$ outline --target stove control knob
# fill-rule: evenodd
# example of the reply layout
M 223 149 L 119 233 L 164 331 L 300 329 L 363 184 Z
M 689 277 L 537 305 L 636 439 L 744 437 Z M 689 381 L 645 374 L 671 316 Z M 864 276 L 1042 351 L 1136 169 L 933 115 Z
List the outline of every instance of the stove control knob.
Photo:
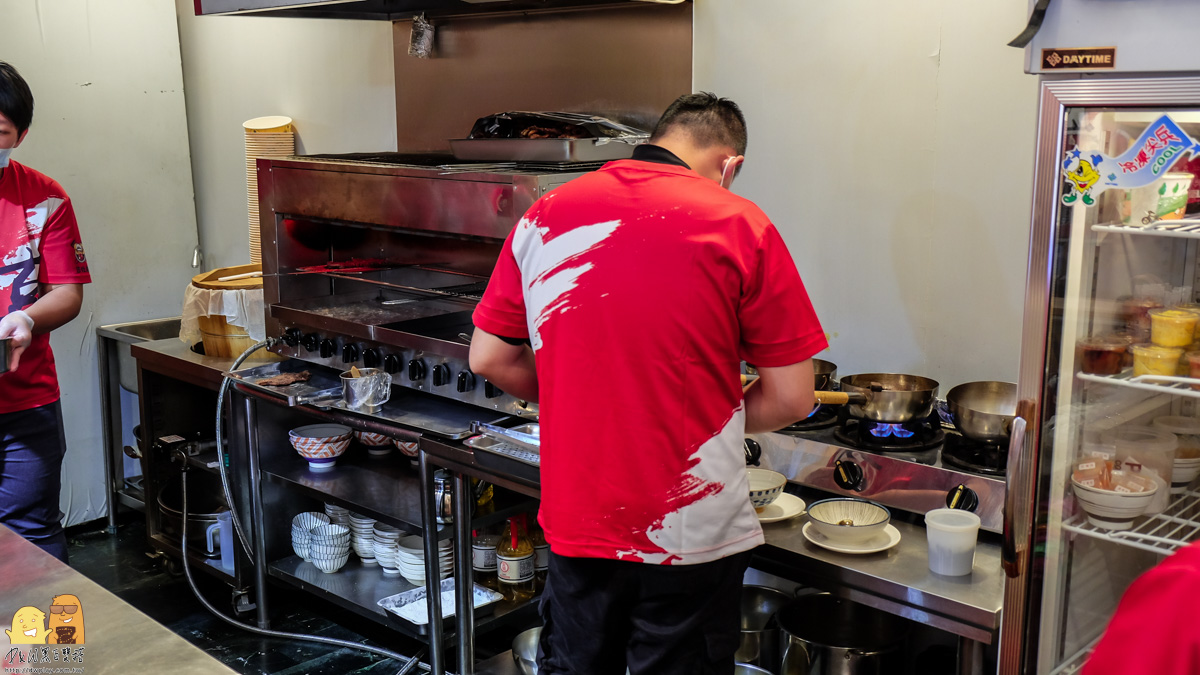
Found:
M 379 350 L 372 348 L 363 349 L 362 358 L 364 367 L 369 368 L 376 368 L 380 367 L 381 357 Z
M 451 379 L 451 372 L 449 366 L 445 364 L 439 364 L 433 368 L 432 374 L 433 386 L 442 386 L 448 384 Z
M 309 353 L 318 349 L 320 342 L 320 336 L 315 333 L 310 333 L 303 336 L 301 340 L 301 343 Z
M 286 345 L 293 348 L 297 347 L 300 344 L 303 334 L 301 330 L 296 328 L 289 328 L 284 333 L 281 338 Z
M 484 392 L 485 398 L 491 399 L 492 398 L 496 398 L 501 396 L 505 393 L 501 389 L 489 381 L 485 380 L 484 385 Z
M 349 364 L 357 362 L 360 358 L 360 350 L 357 344 L 349 343 L 342 347 L 342 362 Z
M 863 471 L 858 465 L 852 462 L 840 460 L 835 463 L 834 474 L 834 481 L 840 487 L 846 490 L 852 490 L 857 491 L 862 489 L 863 485 Z
M 947 508 L 971 511 L 975 511 L 979 503 L 977 492 L 961 484 L 947 493 L 946 504 Z
M 336 352 L 337 345 L 333 340 L 326 338 L 319 343 L 319 353 L 322 358 L 332 358 Z
M 402 363 L 400 358 L 393 354 L 388 354 L 383 359 L 383 367 L 384 371 L 390 374 L 394 374 L 400 372 L 402 368 Z
M 457 392 L 462 393 L 466 393 L 472 391 L 475 386 L 475 376 L 470 370 L 464 370 L 459 373 L 457 377 L 456 388 Z
M 427 368 L 425 362 L 421 359 L 412 359 L 407 363 L 408 373 L 408 379 L 411 381 L 416 381 L 423 380 L 427 374 Z

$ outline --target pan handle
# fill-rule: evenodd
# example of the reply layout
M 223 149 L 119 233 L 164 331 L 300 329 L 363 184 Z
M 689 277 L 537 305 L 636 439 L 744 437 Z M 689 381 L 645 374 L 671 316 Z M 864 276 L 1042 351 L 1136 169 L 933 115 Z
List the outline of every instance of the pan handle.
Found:
M 862 404 L 868 403 L 866 395 L 860 392 L 844 392 L 822 391 L 816 391 L 813 396 L 818 404 L 829 405 Z

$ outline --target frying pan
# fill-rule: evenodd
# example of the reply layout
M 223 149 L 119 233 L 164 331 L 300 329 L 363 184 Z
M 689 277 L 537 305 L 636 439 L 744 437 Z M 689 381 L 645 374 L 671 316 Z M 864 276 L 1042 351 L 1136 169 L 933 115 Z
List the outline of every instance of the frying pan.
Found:
M 882 373 L 868 373 L 843 377 L 840 381 L 842 392 L 815 391 L 815 398 L 819 403 L 836 405 L 845 404 L 849 406 L 848 411 L 854 417 L 876 422 L 893 423 L 903 423 L 931 415 L 939 384 L 932 379 L 914 375 Z
M 992 381 L 978 381 L 961 384 L 951 389 L 947 395 L 948 409 L 956 428 L 968 439 L 991 444 L 1008 444 L 1010 429 L 1016 412 L 1017 388 L 1015 383 Z
M 824 360 L 812 358 L 814 373 L 814 391 L 828 390 L 831 382 L 836 378 L 837 370 L 836 364 Z M 746 385 L 755 379 L 755 375 L 741 375 L 741 384 Z M 757 373 L 751 365 L 751 373 Z

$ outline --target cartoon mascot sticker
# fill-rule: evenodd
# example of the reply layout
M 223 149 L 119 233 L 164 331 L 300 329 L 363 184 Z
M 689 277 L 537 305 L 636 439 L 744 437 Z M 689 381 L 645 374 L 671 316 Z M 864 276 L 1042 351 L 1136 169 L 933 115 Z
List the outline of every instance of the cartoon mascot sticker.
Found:
M 84 644 L 84 629 L 83 614 L 81 604 L 77 596 L 65 594 L 54 596 L 50 607 L 48 644 Z
M 46 644 L 48 631 L 45 626 L 45 613 L 36 607 L 26 606 L 17 610 L 13 617 L 11 629 L 5 629 L 11 644 L 15 645 L 22 644 Z
M 1068 194 L 1064 195 L 1062 200 L 1064 204 L 1072 204 L 1081 197 L 1084 204 L 1090 206 L 1096 202 L 1091 193 L 1102 176 L 1094 167 L 1105 160 L 1100 155 L 1093 155 L 1090 161 L 1080 158 L 1075 158 L 1074 167 L 1070 166 L 1071 162 L 1069 158 L 1064 172 L 1071 185 L 1071 190 Z

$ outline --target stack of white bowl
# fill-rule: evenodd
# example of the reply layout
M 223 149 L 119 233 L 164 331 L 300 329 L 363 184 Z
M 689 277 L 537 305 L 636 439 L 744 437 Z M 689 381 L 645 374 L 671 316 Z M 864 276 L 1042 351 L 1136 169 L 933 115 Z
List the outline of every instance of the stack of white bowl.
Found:
M 412 584 L 419 586 L 424 584 L 426 579 L 423 541 L 421 536 L 411 536 L 401 539 L 397 544 L 397 562 L 401 575 Z M 440 573 L 439 578 L 444 579 L 449 577 L 453 572 L 453 557 L 452 542 L 448 540 L 441 540 L 438 545 L 438 568 Z
M 350 530 L 344 526 L 337 524 L 325 524 L 313 528 L 310 532 L 310 561 L 323 572 L 330 573 L 337 571 L 346 564 L 349 555 L 350 541 Z
M 389 576 L 399 574 L 396 558 L 396 546 L 403 533 L 399 528 L 383 523 L 375 523 L 373 530 L 374 548 L 375 558 L 381 567 L 384 574 Z
M 310 560 L 310 545 L 311 537 L 310 532 L 313 527 L 330 523 L 329 517 L 325 514 L 317 512 L 305 512 L 294 516 L 292 523 L 292 544 L 294 552 L 305 561 Z
M 341 525 L 349 529 L 349 513 L 348 509 L 335 504 L 326 503 L 324 507 L 326 515 L 328 515 L 331 523 Z
M 349 520 L 352 535 L 351 539 L 354 550 L 361 559 L 364 565 L 373 565 L 377 562 L 374 549 L 374 528 L 376 520 L 364 517 L 358 514 L 350 513 Z

